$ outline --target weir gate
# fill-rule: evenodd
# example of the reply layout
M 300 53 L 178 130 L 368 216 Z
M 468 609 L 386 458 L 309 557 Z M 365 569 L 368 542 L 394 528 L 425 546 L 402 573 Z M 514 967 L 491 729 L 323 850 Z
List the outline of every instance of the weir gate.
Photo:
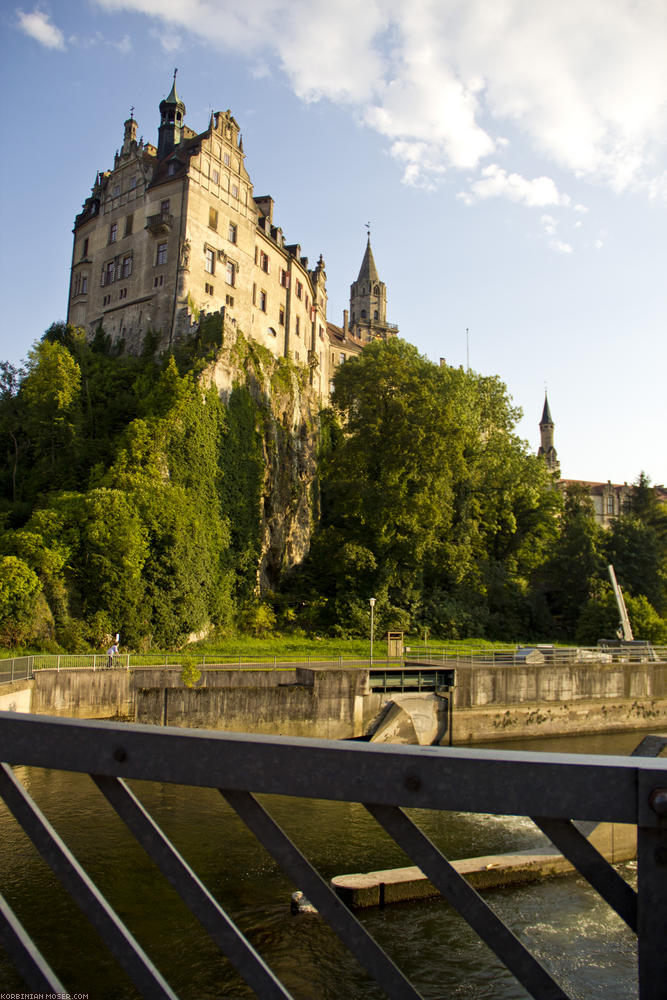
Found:
M 12 766 L 22 765 L 86 773 L 220 949 L 261 1000 L 290 999 L 290 993 L 148 813 L 129 781 L 167 782 L 216 789 L 258 839 L 386 995 L 397 1000 L 419 1000 L 419 993 L 255 797 L 259 794 L 360 802 L 536 1000 L 568 1000 L 568 994 L 550 972 L 548 959 L 538 960 L 424 834 L 406 809 L 453 810 L 474 813 L 529 816 L 636 935 L 639 1000 L 662 1000 L 667 979 L 667 951 L 663 943 L 667 920 L 667 760 L 404 746 L 236 734 L 54 718 L 0 711 L 0 795 L 20 825 L 143 996 L 174 1000 L 176 993 L 33 801 Z M 0 904 L 0 939 L 31 990 L 66 994 L 68 985 L 43 957 L 39 941 L 34 941 L 4 900 Z M 572 819 L 636 824 L 638 890 L 630 886 L 573 825 Z M 344 828 L 331 833 L 344 839 Z M 216 837 L 208 828 L 201 835 Z

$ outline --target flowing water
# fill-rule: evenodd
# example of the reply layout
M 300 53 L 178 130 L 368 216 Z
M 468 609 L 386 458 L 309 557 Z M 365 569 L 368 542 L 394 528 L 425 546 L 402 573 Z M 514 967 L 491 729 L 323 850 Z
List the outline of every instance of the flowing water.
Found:
M 132 787 L 151 814 L 297 1000 L 374 1000 L 383 996 L 317 915 L 290 914 L 291 884 L 216 791 L 133 781 Z M 142 851 L 88 776 L 31 768 L 17 768 L 18 777 L 183 1000 L 239 1000 L 253 996 Z M 531 949 L 572 997 L 584 1000 L 632 1000 L 636 995 L 636 940 L 623 923 L 578 876 L 486 892 L 485 899 Z M 0 889 L 69 991 L 88 995 L 91 1000 L 128 1000 L 138 995 L 4 806 L 0 803 Z M 528 995 L 447 903 L 436 899 L 363 911 L 357 915 L 427 1000 L 454 998 L 517 1000 Z M 263 797 L 262 802 L 324 876 L 404 866 L 411 863 L 360 805 Z M 415 811 L 413 817 L 450 859 L 530 848 L 540 836 L 529 819 Z M 641 740 L 641 732 L 620 735 L 503 742 L 499 748 L 590 753 L 628 753 Z M 24 985 L 0 948 L 0 992 L 22 992 Z M 634 863 L 621 867 L 624 876 L 633 882 Z

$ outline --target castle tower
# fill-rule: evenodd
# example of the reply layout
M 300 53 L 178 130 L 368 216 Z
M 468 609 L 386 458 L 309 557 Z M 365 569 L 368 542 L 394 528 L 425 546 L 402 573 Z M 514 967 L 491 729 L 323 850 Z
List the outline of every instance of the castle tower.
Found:
M 175 69 L 172 87 L 168 97 L 162 101 L 159 106 L 161 121 L 158 132 L 158 161 L 163 159 L 180 143 L 183 129 L 183 121 L 186 111 L 185 105 L 178 96 L 175 87 L 176 71 Z
M 137 122 L 133 116 L 133 110 L 132 108 L 130 118 L 125 121 L 124 126 L 124 138 L 122 150 L 122 154 L 127 156 L 136 148 Z
M 369 234 L 366 248 L 357 280 L 350 287 L 350 328 L 353 333 L 366 342 L 378 338 L 386 339 L 397 334 L 399 328 L 386 322 L 386 286 L 379 278 L 373 255 Z
M 551 416 L 546 391 L 542 417 L 539 425 L 540 429 L 541 443 L 539 448 L 537 454 L 544 457 L 549 471 L 555 474 L 559 474 L 559 465 L 557 457 L 557 453 L 553 443 L 554 437 L 554 423 Z

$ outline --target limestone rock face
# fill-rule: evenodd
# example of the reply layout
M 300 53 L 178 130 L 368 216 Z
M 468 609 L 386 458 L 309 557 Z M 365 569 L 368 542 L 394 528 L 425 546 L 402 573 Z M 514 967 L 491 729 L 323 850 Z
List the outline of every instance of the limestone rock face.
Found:
M 261 593 L 275 588 L 281 572 L 301 562 L 309 550 L 312 527 L 318 513 L 317 477 L 317 456 L 321 402 L 318 393 L 310 386 L 310 370 L 274 355 L 236 330 L 225 327 L 222 344 L 215 360 L 203 374 L 204 382 L 215 387 L 226 404 L 237 387 L 245 387 L 253 400 L 255 411 L 255 426 L 260 438 L 264 469 L 258 513 L 261 537 L 261 552 L 258 571 L 258 588 Z

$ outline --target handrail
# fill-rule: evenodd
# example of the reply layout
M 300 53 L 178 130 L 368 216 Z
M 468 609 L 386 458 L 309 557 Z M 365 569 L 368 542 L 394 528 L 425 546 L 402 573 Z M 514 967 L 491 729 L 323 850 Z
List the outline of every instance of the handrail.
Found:
M 379 668 L 384 664 L 410 666 L 410 662 L 444 662 L 451 666 L 463 667 L 467 664 L 489 666 L 558 665 L 594 663 L 645 662 L 667 662 L 667 646 L 647 645 L 590 647 L 526 646 L 507 645 L 481 646 L 443 646 L 410 644 L 402 657 L 375 656 L 374 665 Z M 364 668 L 369 666 L 369 658 L 336 656 L 253 656 L 240 653 L 233 657 L 184 651 L 163 653 L 119 653 L 114 658 L 112 666 L 128 670 L 143 669 L 178 668 L 195 660 L 197 668 L 211 670 L 263 670 L 301 667 Z M 63 654 L 34 654 L 29 657 L 0 659 L 0 682 L 32 676 L 34 670 L 105 669 L 109 662 L 105 653 Z M 19 661 L 29 661 L 31 668 L 18 667 Z M 16 664 L 16 676 L 12 675 L 12 662 Z
M 91 774 L 105 796 L 212 937 L 261 999 L 290 995 L 178 853 L 125 782 L 134 779 L 217 788 L 293 881 L 300 886 L 342 941 L 391 998 L 419 997 L 417 992 L 253 796 L 260 793 L 363 803 L 536 1000 L 567 1000 L 568 994 L 423 834 L 402 809 L 432 809 L 529 816 L 546 831 L 590 883 L 638 932 L 639 1000 L 659 1000 L 667 980 L 667 952 L 662 938 L 667 921 L 667 894 L 664 890 L 667 855 L 667 760 L 370 744 L 269 736 L 259 736 L 55 718 L 0 712 L 0 795 L 143 994 L 173 997 L 172 991 L 32 801 L 9 765 L 31 765 Z M 636 823 L 638 890 L 619 890 L 618 875 L 569 821 L 573 819 Z M 33 989 L 53 974 L 14 916 L 3 911 L 0 920 L 7 948 Z

